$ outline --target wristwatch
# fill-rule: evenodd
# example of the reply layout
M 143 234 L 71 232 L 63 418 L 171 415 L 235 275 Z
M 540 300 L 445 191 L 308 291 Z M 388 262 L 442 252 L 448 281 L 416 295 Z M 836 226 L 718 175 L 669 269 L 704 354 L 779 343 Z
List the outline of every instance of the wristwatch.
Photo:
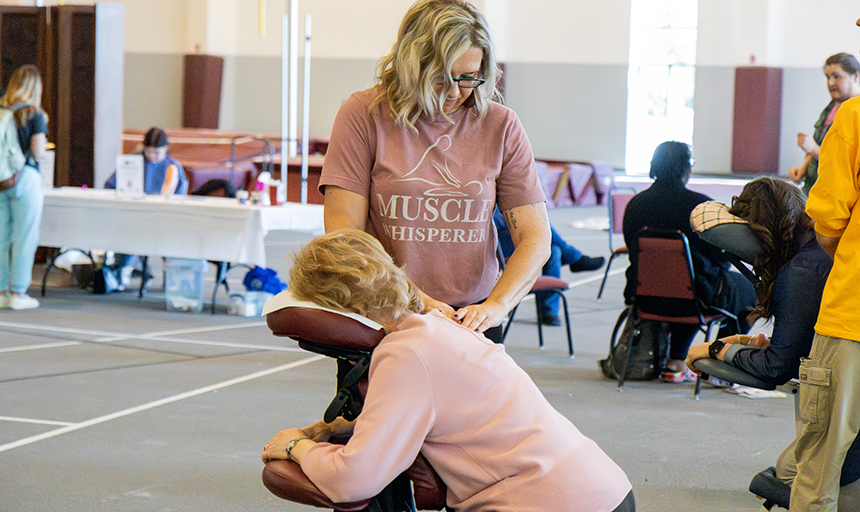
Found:
M 725 345 L 725 343 L 719 340 L 715 340 L 710 344 L 708 352 L 709 352 L 709 357 L 716 360 L 718 355 Z
M 287 458 L 289 460 L 293 460 L 291 454 L 292 451 L 299 442 L 310 438 L 306 436 L 302 436 L 292 440 L 287 444 L 285 449 Z

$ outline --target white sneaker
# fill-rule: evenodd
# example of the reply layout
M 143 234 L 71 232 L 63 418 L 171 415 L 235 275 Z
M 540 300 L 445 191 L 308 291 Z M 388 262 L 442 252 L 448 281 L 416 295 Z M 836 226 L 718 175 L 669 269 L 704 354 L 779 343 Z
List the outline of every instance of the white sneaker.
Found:
M 8 294 L 4 293 L 4 294 L 0 295 L 0 309 L 9 309 L 10 305 L 10 298 Z
M 8 303 L 8 307 L 13 310 L 19 310 L 34 309 L 39 307 L 39 301 L 25 294 L 21 294 L 19 295 L 10 297 Z
M 134 266 L 124 266 L 116 272 L 118 284 L 116 290 L 119 291 L 124 291 L 130 286 L 130 282 L 132 278 L 134 270 Z

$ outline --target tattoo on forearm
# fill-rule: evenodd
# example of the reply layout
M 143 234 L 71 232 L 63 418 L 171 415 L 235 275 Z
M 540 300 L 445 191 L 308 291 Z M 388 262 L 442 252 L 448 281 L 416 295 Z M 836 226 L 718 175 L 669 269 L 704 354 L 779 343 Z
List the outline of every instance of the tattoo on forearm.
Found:
M 509 230 L 513 231 L 513 230 L 517 229 L 517 222 L 514 213 L 510 210 L 504 212 L 504 217 Z

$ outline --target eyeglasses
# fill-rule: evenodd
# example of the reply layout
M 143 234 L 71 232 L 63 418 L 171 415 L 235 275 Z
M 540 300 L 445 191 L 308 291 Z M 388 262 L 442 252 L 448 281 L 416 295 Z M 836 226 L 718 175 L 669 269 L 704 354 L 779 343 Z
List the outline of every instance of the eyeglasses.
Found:
M 467 77 L 463 78 L 452 78 L 452 81 L 456 83 L 459 88 L 464 89 L 473 89 L 479 87 L 484 84 L 486 80 L 483 76 L 483 71 L 481 78 L 471 78 Z M 438 87 L 444 85 L 444 81 L 440 79 L 440 80 L 435 83 Z
M 473 89 L 478 87 L 482 85 L 486 82 L 486 79 L 482 77 L 483 78 L 451 78 L 457 84 L 459 88 L 468 89 Z

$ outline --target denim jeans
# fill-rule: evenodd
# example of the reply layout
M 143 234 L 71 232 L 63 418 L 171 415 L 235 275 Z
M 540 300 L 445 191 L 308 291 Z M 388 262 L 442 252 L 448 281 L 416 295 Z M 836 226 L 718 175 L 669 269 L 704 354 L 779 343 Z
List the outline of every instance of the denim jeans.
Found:
M 39 233 L 44 201 L 44 194 L 42 178 L 39 172 L 33 167 L 25 166 L 21 173 L 17 185 L 0 193 L 0 291 L 10 290 L 15 293 L 26 293 L 31 283 L 35 252 L 38 245 Z

